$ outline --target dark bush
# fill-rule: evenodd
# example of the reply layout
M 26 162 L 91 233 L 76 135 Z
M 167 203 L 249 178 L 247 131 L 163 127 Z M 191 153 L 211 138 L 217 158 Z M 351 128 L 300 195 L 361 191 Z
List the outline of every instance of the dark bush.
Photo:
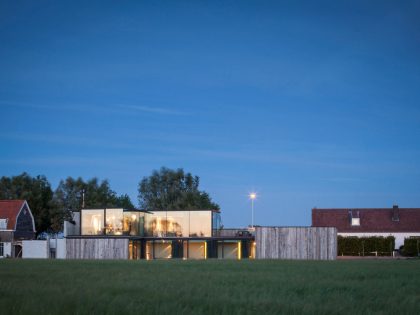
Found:
M 356 256 L 391 256 L 395 246 L 395 237 L 391 236 L 385 237 L 358 237 L 354 236 L 348 237 L 338 236 L 338 250 L 337 255 Z
M 414 256 L 420 256 L 420 252 L 419 254 L 420 248 L 420 237 L 412 237 L 408 238 L 405 238 L 404 243 L 404 245 L 401 252 L 402 255 L 407 256 L 413 257 Z

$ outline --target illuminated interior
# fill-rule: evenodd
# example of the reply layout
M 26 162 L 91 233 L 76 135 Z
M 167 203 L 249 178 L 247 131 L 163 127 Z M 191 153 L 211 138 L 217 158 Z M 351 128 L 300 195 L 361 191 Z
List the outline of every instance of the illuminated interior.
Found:
M 189 241 L 188 244 L 188 258 L 191 259 L 206 259 L 207 257 L 207 243 L 204 241 Z
M 227 240 L 225 241 L 219 241 L 218 244 L 218 258 L 229 259 L 240 259 L 242 258 L 241 247 L 241 242 L 239 241 L 231 241 Z
M 255 243 L 251 238 L 241 239 L 242 234 L 236 235 L 230 239 L 226 239 L 220 234 L 221 228 L 220 213 L 209 210 L 163 211 L 150 212 L 137 210 L 126 211 L 120 207 L 111 209 L 81 209 L 81 235 L 105 235 L 128 238 L 128 259 L 170 259 L 174 258 L 185 259 L 202 259 L 215 258 L 232 259 L 255 258 Z
M 206 211 L 156 211 L 152 213 L 147 213 L 145 216 L 145 236 L 162 237 L 212 237 L 212 211 L 208 210 Z
M 104 234 L 104 209 L 99 209 L 91 210 L 85 209 L 82 211 L 81 222 L 81 234 L 84 235 L 100 235 Z
M 105 219 L 106 227 L 106 234 L 109 235 L 122 235 L 123 233 L 123 209 L 106 209 L 106 221 Z
M 168 259 L 172 258 L 172 242 L 170 241 L 155 241 L 154 246 L 154 259 Z

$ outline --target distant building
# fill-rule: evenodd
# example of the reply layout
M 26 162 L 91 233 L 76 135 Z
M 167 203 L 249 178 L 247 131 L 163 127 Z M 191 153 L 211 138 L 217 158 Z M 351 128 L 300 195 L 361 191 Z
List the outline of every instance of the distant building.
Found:
M 400 208 L 396 205 L 391 208 L 364 208 L 320 209 L 316 208 L 312 209 L 312 227 L 337 227 L 337 235 L 346 236 L 368 237 L 371 236 L 394 236 L 396 249 L 403 245 L 405 238 L 416 236 L 420 236 L 420 208 Z
M 22 257 L 22 241 L 34 239 L 36 230 L 35 227 L 34 218 L 28 204 L 25 200 L 0 200 L 0 258 L 7 257 Z

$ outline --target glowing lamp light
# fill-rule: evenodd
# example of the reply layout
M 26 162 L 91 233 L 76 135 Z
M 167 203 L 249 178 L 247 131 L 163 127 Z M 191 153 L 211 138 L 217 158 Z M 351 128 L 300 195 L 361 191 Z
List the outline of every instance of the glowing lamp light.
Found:
M 251 227 L 254 228 L 254 201 L 257 197 L 257 194 L 255 192 L 251 192 L 249 195 L 249 197 L 251 201 L 251 206 L 252 216 Z

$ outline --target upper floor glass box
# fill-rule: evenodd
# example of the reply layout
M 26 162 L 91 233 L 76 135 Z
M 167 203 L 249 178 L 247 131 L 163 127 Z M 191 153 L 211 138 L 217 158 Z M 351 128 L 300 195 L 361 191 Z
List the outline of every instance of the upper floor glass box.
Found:
M 118 236 L 122 235 L 135 236 L 158 237 L 211 237 L 216 235 L 221 225 L 220 212 L 211 210 L 194 210 L 156 211 L 150 212 L 138 210 L 125 210 L 121 208 L 109 208 L 105 209 L 81 209 L 81 235 L 113 235 Z

